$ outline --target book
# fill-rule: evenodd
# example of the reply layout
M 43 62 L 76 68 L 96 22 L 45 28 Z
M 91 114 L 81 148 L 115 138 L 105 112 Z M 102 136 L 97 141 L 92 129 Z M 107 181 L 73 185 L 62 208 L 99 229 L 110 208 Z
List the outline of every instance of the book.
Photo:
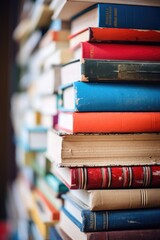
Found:
M 83 58 L 81 60 L 79 59 L 75 60 L 63 65 L 61 71 L 61 81 L 62 85 L 70 84 L 77 81 L 88 82 L 96 82 L 119 81 L 159 81 L 160 77 L 160 61 L 152 62 L 145 61 L 117 60 L 97 59 Z
M 53 206 L 43 194 L 41 191 L 36 188 L 32 191 L 32 193 L 34 200 L 41 210 L 43 213 L 44 211 L 44 217 L 45 221 L 51 222 L 52 221 L 58 222 L 60 218 L 60 214 L 58 210 Z
M 23 148 L 26 150 L 24 151 L 29 151 L 34 152 L 32 151 L 40 152 L 44 152 L 46 150 L 47 136 L 47 130 L 49 129 L 42 127 L 44 126 L 32 126 L 34 127 L 28 126 L 24 126 L 24 129 L 23 127 L 20 139 L 16 139 L 17 144 Z
M 48 184 L 53 190 L 59 194 L 62 194 L 68 192 L 68 188 L 54 175 L 49 173 L 45 176 L 45 179 Z
M 147 61 L 151 62 L 152 61 L 160 61 L 159 52 L 160 54 L 160 46 L 158 45 L 152 45 L 136 44 L 126 43 L 128 44 L 116 43 L 97 43 L 81 42 L 81 54 L 79 58 L 100 59 L 117 60 L 132 60 Z
M 108 210 L 100 211 L 90 211 L 84 204 L 77 201 L 73 198 L 69 197 L 65 195 L 64 198 L 64 206 L 62 212 L 64 212 L 68 218 L 76 224 L 82 232 L 100 231 L 129 230 L 133 230 L 153 228 L 154 229 L 159 228 L 160 209 L 144 209 L 126 210 L 120 209 L 122 210 L 106 211 Z
M 41 202 L 38 204 L 45 206 L 46 209 L 47 207 L 49 211 L 48 212 L 50 211 L 51 213 L 51 219 L 55 221 L 57 220 L 58 222 L 60 218 L 60 213 L 51 203 L 37 187 L 36 189 L 35 187 L 34 192 L 36 199 L 37 199 Z
M 48 114 L 41 114 L 41 124 L 44 126 L 49 128 L 52 127 L 54 128 L 57 124 L 58 120 L 58 114 L 54 115 Z
M 160 112 L 80 112 L 82 113 L 76 112 L 61 112 L 60 110 L 58 117 L 58 124 L 56 125 L 56 129 L 66 132 L 71 133 L 107 133 L 105 132 L 112 133 L 110 132 L 116 133 L 125 132 L 123 133 L 144 132 L 160 132 Z
M 138 165 L 151 165 L 160 164 L 159 153 L 160 155 L 159 143 L 160 145 L 160 135 L 152 133 L 130 134 L 67 134 L 56 132 L 52 129 L 49 129 L 47 139 L 47 150 L 46 154 L 48 158 L 53 161 L 59 166 L 71 167 L 86 166 L 84 167 L 91 166 L 122 166 L 129 165 L 127 166 Z
M 44 47 L 51 43 L 51 42 L 56 41 L 56 42 L 61 41 L 68 41 L 68 36 L 70 32 L 69 30 L 64 29 L 59 31 L 55 31 L 50 29 L 51 30 L 48 30 L 41 40 L 39 44 L 39 47 Z
M 83 240 L 97 240 L 95 239 L 108 240 L 133 240 L 137 239 L 140 240 L 159 240 L 160 233 L 160 229 L 148 229 L 124 230 L 105 231 L 95 232 L 81 232 L 78 226 L 72 221 L 70 219 L 66 214 L 62 211 L 61 215 L 60 226 L 72 240 L 77 238 Z M 71 228 L 72 230 L 72 231 L 70 230 Z
M 59 31 L 63 29 L 70 29 L 70 21 L 67 21 L 59 19 L 56 19 L 52 20 L 50 24 L 49 29 L 51 29 L 55 31 Z
M 55 226 L 50 228 L 50 239 L 59 240 L 72 240 L 58 225 L 58 224 Z
M 81 0 L 83 1 L 77 0 L 64 0 L 60 2 L 58 1 L 60 0 L 55 0 L 50 4 L 50 8 L 53 9 L 53 13 L 54 11 L 52 18 L 55 19 L 60 18 L 58 19 L 66 20 L 70 20 L 70 19 L 81 11 L 91 6 L 96 3 L 100 2 L 102 3 L 106 3 L 106 2 L 106 0 L 97 0 L 99 1 L 93 0 Z M 140 0 L 142 1 L 134 0 L 130 1 L 124 0 L 112 0 L 108 1 L 107 2 L 111 3 L 115 3 L 137 5 L 142 5 L 155 6 L 159 6 L 159 1 L 157 0 Z
M 143 6 L 122 4 L 100 3 L 95 5 L 94 5 L 89 8 L 86 9 L 75 16 L 74 17 L 71 22 L 71 34 L 75 34 L 80 31 L 86 28 L 91 27 L 104 27 L 113 28 L 111 27 L 120 28 L 143 29 L 158 30 L 160 30 L 160 27 L 158 23 L 160 20 L 160 16 L 159 14 L 160 10 L 160 6 L 156 7 L 150 6 Z M 150 19 L 148 19 L 148 15 L 150 15 Z M 139 16 L 141 16 L 140 20 Z
M 151 44 L 160 42 L 160 31 L 156 30 L 137 29 L 117 28 L 106 28 L 92 27 L 88 27 L 77 33 L 73 35 L 69 35 L 69 45 L 71 49 L 75 49 L 79 47 L 81 42 L 92 42 L 96 43 L 100 42 L 113 42 L 118 43 L 116 42 L 123 43 L 146 43 Z
M 60 86 L 59 93 L 59 103 L 58 101 L 59 106 L 59 110 L 81 112 L 152 112 L 160 112 L 160 84 L 157 82 L 118 82 L 114 81 L 114 82 L 101 83 L 101 84 L 97 83 L 75 82 L 71 84 Z
M 129 166 L 117 167 L 88 167 L 78 168 L 80 167 L 68 168 L 66 167 L 62 168 L 58 167 L 53 163 L 50 170 L 65 183 L 69 189 L 85 189 L 90 190 L 99 189 L 103 189 L 138 188 L 160 188 L 160 166 L 155 165 L 151 166 L 133 166 L 127 167 Z
M 40 177 L 36 183 L 36 188 L 37 186 L 38 190 L 42 192 L 45 197 L 46 198 L 47 198 L 50 203 L 58 210 L 61 208 L 62 204 L 62 199 L 60 198 L 58 198 L 58 196 L 56 192 L 48 185 L 46 181 L 42 178 L 40 180 Z
M 71 197 L 75 197 L 76 198 L 87 206 L 89 210 L 93 211 L 110 210 L 131 209 L 136 209 L 155 208 L 159 208 L 160 204 L 158 198 L 159 192 L 160 194 L 160 189 L 156 188 L 141 188 L 139 189 L 105 189 L 87 190 L 79 189 L 74 190 L 70 190 Z

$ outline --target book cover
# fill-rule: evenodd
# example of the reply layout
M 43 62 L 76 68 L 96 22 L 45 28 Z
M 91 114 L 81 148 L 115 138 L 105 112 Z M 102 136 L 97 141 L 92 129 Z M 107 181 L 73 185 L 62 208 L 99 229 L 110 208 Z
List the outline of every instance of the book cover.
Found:
M 95 240 L 99 239 L 104 240 L 129 240 L 136 240 L 134 239 L 143 240 L 159 240 L 160 233 L 160 229 L 145 229 L 125 230 L 104 231 L 94 232 L 96 231 L 84 232 L 80 231 L 80 229 L 66 214 L 62 211 L 61 215 L 60 226 L 67 234 L 71 239 L 75 239 L 77 238 L 83 240 Z M 69 230 L 72 229 L 72 231 Z
M 153 133 L 129 134 L 67 134 L 56 132 L 52 129 L 48 130 L 47 146 L 47 150 L 46 154 L 48 159 L 55 162 L 58 166 L 77 167 L 88 166 L 92 167 L 93 166 L 120 166 L 145 165 L 151 165 L 160 164 L 160 158 L 159 160 L 160 152 L 160 134 Z
M 87 206 L 89 210 L 93 211 L 110 210 L 131 209 L 140 209 L 155 208 L 159 208 L 160 204 L 159 199 L 160 189 L 156 188 L 141 188 L 139 189 L 109 189 L 83 190 L 79 189 L 73 190 L 69 190 L 71 191 L 67 194 L 71 194 L 71 197 L 75 197 L 76 198 Z
M 59 93 L 59 97 L 62 99 L 59 103 L 59 110 L 81 112 L 148 112 L 152 111 L 159 112 L 160 110 L 160 84 L 157 82 L 144 82 L 146 83 L 136 82 L 116 82 L 100 83 L 102 84 L 96 83 L 74 82 L 73 84 L 66 86 L 61 86 Z
M 78 47 L 80 47 L 80 43 L 83 42 L 101 43 L 103 42 L 128 43 L 147 43 L 151 44 L 160 42 L 160 31 L 156 30 L 137 29 L 117 28 L 106 28 L 92 27 L 88 27 L 77 33 L 73 35 L 69 35 L 69 44 L 71 49 L 75 49 Z
M 86 206 L 73 198 L 69 197 L 65 195 L 66 196 L 63 196 L 65 200 L 64 202 L 64 206 L 62 210 L 71 221 L 75 223 L 82 232 L 102 231 L 129 230 L 148 229 L 152 229 L 159 228 L 160 214 L 160 209 L 140 209 L 130 210 L 100 211 L 90 211 Z
M 106 0 L 97 0 L 99 1 L 91 0 L 81 0 L 83 1 L 77 0 L 64 0 L 60 2 L 58 1 L 60 0 L 54 0 L 50 5 L 51 9 L 53 9 L 53 14 L 52 18 L 55 19 L 59 18 L 60 19 L 65 20 L 69 20 L 81 11 L 82 11 L 87 8 L 98 2 L 106 3 Z M 130 1 L 124 0 L 110 0 L 109 3 L 116 3 L 134 5 L 142 5 L 155 6 L 159 6 L 159 1 L 157 0 L 134 0 Z
M 147 6 L 143 6 L 122 4 L 100 3 L 96 4 L 98 5 L 94 5 L 89 8 L 86 9 L 78 14 L 72 19 L 71 24 L 71 34 L 75 34 L 80 31 L 88 27 L 96 27 L 117 28 L 122 28 L 141 29 L 156 30 L 160 30 L 159 22 L 160 20 L 160 9 L 159 7 Z M 150 18 L 147 17 L 150 16 Z M 140 18 L 138 17 L 141 16 Z
M 130 133 L 137 132 L 160 132 L 160 112 L 80 112 L 82 113 L 76 112 L 63 112 L 59 111 L 58 123 L 56 126 L 56 128 L 61 131 L 72 133 L 107 133 L 105 132 L 112 133 L 118 133 L 122 132 L 127 133 L 132 132 Z
M 87 167 L 81 168 L 77 167 L 73 168 L 62 168 L 54 166 L 52 171 L 71 189 L 85 189 L 89 190 L 98 189 L 103 189 L 138 188 L 160 188 L 160 166 L 152 165 L 154 166 L 133 166 L 127 167 L 129 166 L 117 167 Z
M 79 57 L 82 58 L 96 59 L 121 60 L 129 60 L 150 61 L 160 61 L 160 56 L 159 58 L 160 52 L 160 46 L 156 45 L 150 45 L 134 44 L 108 43 L 96 43 L 82 42 L 81 45 L 81 51 L 82 55 Z
M 61 69 L 61 84 L 64 85 L 78 81 L 87 82 L 100 82 L 121 81 L 159 81 L 160 77 L 160 61 L 153 61 L 123 60 L 118 60 L 98 59 L 92 59 L 88 54 L 88 58 L 84 58 L 75 60 L 63 65 Z M 118 48 L 114 55 L 113 59 L 118 56 L 118 52 L 120 48 Z M 124 52 L 129 52 L 131 51 L 124 50 Z M 131 53 L 127 56 L 131 57 Z M 94 58 L 94 50 L 93 52 L 93 58 Z M 98 52 L 101 54 L 101 51 Z M 108 51 L 107 55 L 110 52 Z M 103 49 L 102 52 L 103 54 Z
M 68 188 L 62 183 L 63 182 L 59 180 L 55 175 L 48 173 L 45 177 L 45 179 L 49 186 L 56 192 L 58 193 L 56 194 L 60 194 L 68 192 Z

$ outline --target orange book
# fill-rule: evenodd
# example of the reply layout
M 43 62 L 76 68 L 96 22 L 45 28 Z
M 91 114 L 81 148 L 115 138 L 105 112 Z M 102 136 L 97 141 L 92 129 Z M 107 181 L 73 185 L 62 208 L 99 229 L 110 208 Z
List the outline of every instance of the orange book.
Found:
M 48 30 L 44 36 L 43 37 L 39 45 L 40 47 L 44 47 L 48 45 L 50 43 L 54 41 L 68 41 L 68 37 L 70 32 L 69 30 L 59 30 L 61 31 Z
M 70 48 L 75 48 L 79 46 L 80 42 L 88 41 L 91 42 L 134 42 L 141 43 L 139 42 L 152 43 L 160 43 L 160 31 L 156 30 L 133 29 L 117 28 L 105 28 L 93 27 L 89 27 L 75 34 L 69 36 Z
M 141 133 L 146 132 L 160 132 L 160 112 L 79 112 L 60 112 L 59 115 L 57 129 L 63 131 L 74 133 L 99 133 L 97 132 L 104 133 L 133 133 L 137 132 Z
M 57 222 L 60 218 L 60 213 L 59 212 L 50 202 L 43 194 L 42 192 L 41 194 L 41 190 L 40 192 L 37 188 L 35 189 L 34 190 L 34 191 L 39 197 L 44 203 L 45 201 L 45 203 L 49 209 L 52 213 L 52 216 L 54 217 L 52 217 L 54 221 L 57 220 Z

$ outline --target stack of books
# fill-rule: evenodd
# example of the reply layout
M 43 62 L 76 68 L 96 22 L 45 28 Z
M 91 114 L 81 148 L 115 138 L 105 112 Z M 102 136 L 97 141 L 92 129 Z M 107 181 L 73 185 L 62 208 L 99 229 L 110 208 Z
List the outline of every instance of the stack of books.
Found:
M 59 89 L 59 99 L 58 106 L 59 114 L 56 129 L 49 129 L 47 140 L 47 156 L 52 162 L 51 171 L 63 181 L 71 191 L 63 195 L 64 203 L 61 212 L 60 222 L 57 228 L 50 228 L 51 236 L 59 234 L 63 240 L 61 231 L 68 235 L 70 239 L 103 239 L 107 238 L 114 239 L 148 239 L 159 238 L 160 234 L 160 205 L 159 200 L 160 188 L 160 153 L 159 149 L 160 143 L 160 86 L 159 82 L 160 76 L 160 69 L 159 24 L 155 24 L 155 19 L 159 19 L 160 7 L 137 6 L 101 3 L 91 7 L 80 13 L 71 20 L 71 27 L 70 46 L 74 52 L 74 59 L 61 67 L 61 85 Z M 70 1 L 65 2 L 58 16 L 65 16 L 65 7 Z M 148 13 L 155 17 L 147 20 Z M 93 37 L 96 32 L 98 37 Z M 139 18 L 143 11 L 143 17 Z

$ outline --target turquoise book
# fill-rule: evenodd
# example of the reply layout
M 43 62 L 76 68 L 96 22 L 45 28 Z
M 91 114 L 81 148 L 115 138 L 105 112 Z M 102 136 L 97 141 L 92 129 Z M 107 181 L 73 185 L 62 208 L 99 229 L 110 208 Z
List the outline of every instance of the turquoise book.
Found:
M 145 83 L 139 82 L 120 82 L 96 83 L 74 82 L 73 84 L 64 85 L 60 87 L 59 92 L 59 110 L 65 111 L 82 112 L 160 112 L 160 82 L 149 82 Z

